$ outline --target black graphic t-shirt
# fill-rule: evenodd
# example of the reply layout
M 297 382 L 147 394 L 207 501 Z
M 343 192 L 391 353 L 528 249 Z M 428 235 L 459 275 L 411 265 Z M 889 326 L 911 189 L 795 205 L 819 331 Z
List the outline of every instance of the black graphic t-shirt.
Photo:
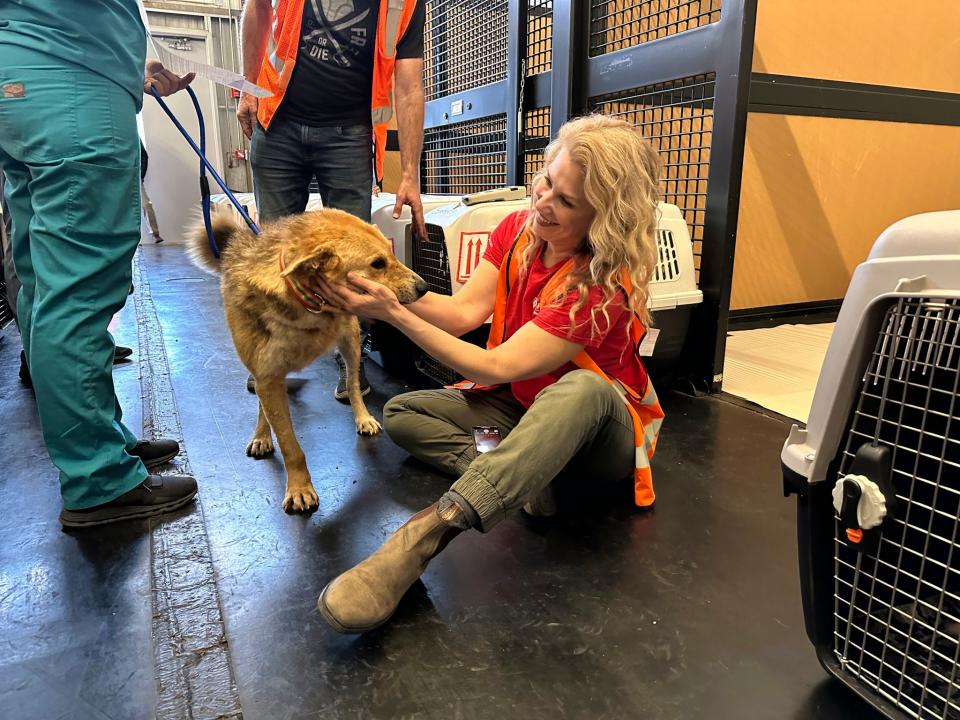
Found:
M 293 75 L 278 112 L 281 117 L 308 125 L 319 126 L 370 124 L 375 35 L 381 0 L 305 0 L 300 45 Z M 417 0 L 410 24 L 397 46 L 397 59 L 422 57 L 425 14 L 424 0 Z

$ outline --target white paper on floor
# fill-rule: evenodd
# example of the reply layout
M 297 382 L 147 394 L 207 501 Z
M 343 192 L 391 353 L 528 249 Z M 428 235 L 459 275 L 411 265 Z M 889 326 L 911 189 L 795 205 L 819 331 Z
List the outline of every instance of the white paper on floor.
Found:
M 727 339 L 723 385 L 724 391 L 806 424 L 815 388 L 834 326 L 834 323 L 805 325 L 801 324 L 732 332 Z

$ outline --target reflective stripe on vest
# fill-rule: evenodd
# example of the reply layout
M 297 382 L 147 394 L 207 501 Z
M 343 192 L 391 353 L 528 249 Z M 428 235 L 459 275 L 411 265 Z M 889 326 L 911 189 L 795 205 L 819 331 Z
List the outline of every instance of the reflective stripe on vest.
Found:
M 384 53 L 385 57 L 392 58 L 396 56 L 396 50 L 400 35 L 398 31 L 404 6 L 404 0 L 388 0 L 388 5 L 386 19 L 384 38 Z
M 634 501 L 639 507 L 649 507 L 655 502 L 655 495 L 649 461 L 653 456 L 664 415 L 652 384 L 648 378 L 645 387 L 638 391 L 607 375 L 585 350 L 572 359 L 572 363 L 583 369 L 596 373 L 612 387 L 625 404 L 632 420 L 635 438 Z M 487 348 L 492 349 L 505 341 L 505 324 L 507 297 L 517 280 L 519 272 L 515 258 L 524 252 L 528 242 L 526 230 L 522 228 L 501 265 L 498 278 L 494 311 Z M 544 307 L 557 301 L 567 290 L 567 277 L 575 266 L 575 260 L 571 258 L 554 273 L 538 295 L 539 306 Z M 645 330 L 635 314 L 631 324 L 631 339 L 636 353 Z M 628 271 L 623 270 L 619 282 L 628 296 L 633 292 Z
M 376 39 L 373 63 L 373 83 L 371 103 L 371 115 L 375 153 L 376 179 L 381 181 L 383 174 L 383 160 L 386 150 L 387 124 L 393 116 L 392 98 L 397 45 L 409 26 L 417 0 L 381 0 L 376 27 Z M 270 97 L 260 99 L 258 106 L 258 121 L 267 130 L 282 101 L 296 62 L 305 0 L 272 0 L 273 16 L 272 25 L 256 83 L 274 94 Z M 319 17 L 320 11 L 315 0 L 311 0 Z

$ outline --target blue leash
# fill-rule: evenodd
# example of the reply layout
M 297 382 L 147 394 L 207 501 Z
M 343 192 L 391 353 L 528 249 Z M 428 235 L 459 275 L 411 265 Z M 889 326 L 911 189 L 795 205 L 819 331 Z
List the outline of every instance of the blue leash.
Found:
M 149 91 L 155 98 L 160 106 L 184 137 L 198 156 L 200 160 L 200 188 L 204 222 L 211 251 L 215 257 L 220 258 L 220 252 L 213 234 L 211 220 L 210 188 L 206 173 L 208 171 L 238 211 L 252 232 L 256 235 L 260 235 L 260 229 L 250 217 L 244 208 L 207 159 L 205 154 L 206 146 L 205 124 L 201 108 L 195 93 L 191 87 L 187 85 L 186 90 L 192 101 L 198 118 L 200 143 L 199 147 L 152 86 Z

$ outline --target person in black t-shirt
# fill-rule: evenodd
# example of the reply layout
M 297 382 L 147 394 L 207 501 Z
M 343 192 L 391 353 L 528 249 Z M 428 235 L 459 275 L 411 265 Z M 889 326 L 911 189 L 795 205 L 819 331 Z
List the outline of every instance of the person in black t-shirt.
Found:
M 374 184 L 371 101 L 373 91 L 376 36 L 381 0 L 288 0 L 283 17 L 275 17 L 271 0 L 247 0 L 242 17 L 243 68 L 246 79 L 256 83 L 265 72 L 284 65 L 276 50 L 298 39 L 293 70 L 275 112 L 266 119 L 262 107 L 258 121 L 258 98 L 245 93 L 240 96 L 237 113 L 242 129 L 251 142 L 251 164 L 258 215 L 264 221 L 305 211 L 312 179 L 317 182 L 324 207 L 340 208 L 368 222 L 371 218 L 371 192 Z M 394 76 L 395 102 L 402 170 L 394 216 L 398 218 L 404 204 L 409 206 L 419 232 L 425 235 L 419 188 L 419 163 L 422 144 L 424 107 L 423 66 L 424 0 L 416 0 L 409 24 L 397 43 Z M 338 399 L 347 399 L 344 369 L 341 361 L 341 379 L 335 394 Z M 365 395 L 370 389 L 361 364 L 361 386 Z M 290 37 L 296 19 L 300 19 L 299 38 Z

